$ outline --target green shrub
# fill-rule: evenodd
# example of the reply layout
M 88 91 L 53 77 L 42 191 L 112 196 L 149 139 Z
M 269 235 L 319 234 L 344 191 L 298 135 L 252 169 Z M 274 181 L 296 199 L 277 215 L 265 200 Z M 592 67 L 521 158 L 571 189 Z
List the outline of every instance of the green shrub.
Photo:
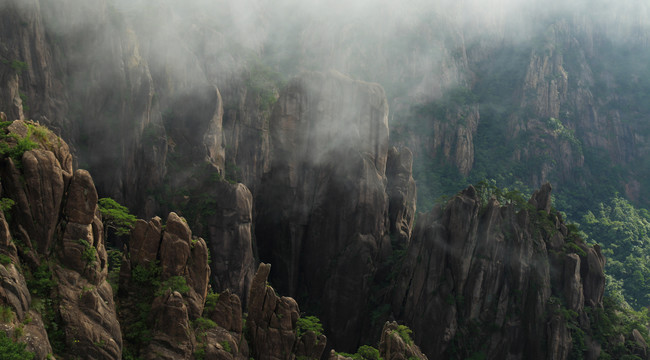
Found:
M 118 250 L 112 249 L 107 250 L 108 264 L 108 273 L 107 280 L 111 286 L 114 293 L 117 293 L 118 288 L 119 284 L 119 275 L 121 266 L 122 258 L 122 252 Z
M 1 198 L 0 201 L 0 210 L 4 213 L 5 213 L 11 209 L 15 203 L 12 199 L 8 198 Z
M 186 283 L 186 279 L 182 276 L 173 276 L 162 282 L 155 293 L 155 296 L 161 296 L 169 289 L 172 291 L 177 291 L 185 296 L 189 292 L 190 288 Z
M 232 353 L 232 349 L 230 343 L 227 341 L 223 341 L 219 344 L 221 344 L 224 350 L 230 353 Z
M 409 345 L 413 344 L 413 342 L 410 336 L 412 334 L 412 330 L 406 326 L 404 325 L 398 325 L 398 327 L 394 332 L 398 334 L 404 341 L 407 345 Z
M 43 261 L 32 273 L 27 275 L 26 278 L 27 285 L 31 293 L 36 296 L 44 299 L 49 297 L 52 290 L 57 283 L 52 279 L 52 273 L 49 267 L 49 263 Z
M 205 344 L 198 344 L 195 351 L 194 352 L 194 359 L 197 360 L 204 360 L 205 358 Z
M 12 261 L 12 259 L 8 256 L 4 254 L 0 254 L 0 263 L 4 265 L 7 265 L 11 263 Z
M 117 235 L 121 236 L 129 234 L 137 219 L 134 215 L 132 215 L 126 207 L 121 205 L 111 198 L 102 198 L 98 200 L 98 206 L 104 222 L 105 227 L 114 229 Z
M 26 350 L 26 344 L 21 342 L 16 342 L 9 338 L 4 331 L 0 331 L 0 358 L 4 360 L 30 360 L 34 358 L 34 354 Z
M 568 242 L 564 244 L 563 248 L 564 252 L 569 253 L 576 253 L 582 257 L 586 257 L 587 255 L 585 251 L 579 246 L 576 244 L 572 242 Z
M 323 329 L 322 325 L 317 317 L 313 316 L 306 316 L 298 319 L 297 322 L 297 336 L 300 337 L 307 332 L 310 331 L 314 332 L 318 336 L 322 334 Z
M 33 130 L 29 128 L 26 136 L 22 137 L 14 133 L 4 134 L 0 135 L 0 155 L 12 158 L 19 169 L 21 166 L 21 161 L 22 157 L 25 152 L 33 149 L 38 147 L 37 143 L 31 140 Z M 17 143 L 12 147 L 10 147 L 7 140 L 12 139 Z
M 11 63 L 11 66 L 14 71 L 16 71 L 16 73 L 21 74 L 23 70 L 27 70 L 27 66 L 26 62 L 21 61 L 17 60 L 13 60 Z
M 83 239 L 78 239 L 78 243 L 84 247 L 81 257 L 86 263 L 86 266 L 91 267 L 95 265 L 96 261 L 96 254 L 97 256 L 96 248 L 90 244 L 87 240 Z
M 351 354 L 347 353 L 339 352 L 336 354 L 343 356 L 351 358 L 354 360 L 383 360 L 380 356 L 379 350 L 371 346 L 365 345 L 360 346 L 355 354 Z
M 218 300 L 220 295 L 219 293 L 213 293 L 211 289 L 210 291 L 206 297 L 204 309 L 204 312 L 209 312 L 215 309 Z
M 210 319 L 202 317 L 198 318 L 192 322 L 193 327 L 197 330 L 199 330 L 204 331 L 212 328 L 216 328 L 218 326 L 215 322 Z
M 161 269 L 158 265 L 158 261 L 148 263 L 146 266 L 138 264 L 133 268 L 131 274 L 131 280 L 137 284 L 143 286 L 152 286 L 156 288 L 161 284 L 159 278 Z
M 15 314 L 10 306 L 0 306 L 0 322 L 5 323 L 9 323 L 13 321 L 15 317 Z

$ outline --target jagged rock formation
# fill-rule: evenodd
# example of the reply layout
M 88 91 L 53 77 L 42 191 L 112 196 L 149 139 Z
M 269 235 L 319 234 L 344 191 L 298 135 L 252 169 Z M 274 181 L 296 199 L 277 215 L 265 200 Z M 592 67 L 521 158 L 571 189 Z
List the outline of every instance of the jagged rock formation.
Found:
M 49 126 L 59 128 L 64 125 L 65 119 L 59 117 L 66 111 L 66 104 L 60 101 L 56 95 L 63 89 L 62 80 L 55 75 L 57 68 L 55 56 L 47 44 L 41 6 L 39 1 L 35 0 L 17 2 L 6 1 L 0 9 L 0 16 L 2 23 L 0 30 L 3 35 L 3 41 L 0 47 L 0 81 L 2 85 L 0 92 L 2 107 L 10 119 L 25 119 L 25 112 L 31 118 Z
M 328 360 L 347 360 L 373 358 L 377 356 L 382 359 L 393 360 L 399 360 L 416 359 L 427 360 L 427 356 L 422 353 L 417 345 L 415 345 L 410 337 L 411 330 L 394 322 L 386 322 L 382 330 L 378 350 L 373 348 L 364 347 L 360 347 L 360 351 L 350 357 L 349 354 L 340 354 L 331 349 Z M 368 352 L 374 352 L 374 357 L 370 354 Z
M 3 286 L 7 310 L 16 314 L 17 328 L 21 328 L 28 340 L 28 347 L 40 360 L 53 353 L 65 357 L 82 356 L 95 359 L 121 359 L 122 343 L 121 332 L 116 316 L 111 287 L 106 280 L 107 272 L 106 252 L 104 246 L 102 221 L 96 216 L 97 194 L 89 173 L 83 170 L 73 171 L 71 157 L 67 144 L 40 125 L 18 120 L 4 129 L 3 139 L 10 148 L 23 150 L 5 153 L 0 171 L 2 178 L 2 196 L 16 203 L 4 212 L 12 217 L 9 224 L 3 222 L 4 236 L 3 251 L 10 261 L 3 262 Z
M 389 360 L 422 359 L 426 360 L 427 358 L 413 342 L 410 338 L 409 334 L 403 335 L 399 333 L 399 325 L 395 322 L 387 322 L 383 328 L 379 346 L 380 356 L 384 359 Z
M 27 350 L 35 354 L 36 359 L 45 359 L 52 350 L 44 324 L 38 311 L 30 310 L 32 303 L 32 299 L 24 277 L 20 269 L 16 264 L 20 264 L 16 247 L 12 241 L 10 231 L 3 212 L 0 216 L 0 253 L 10 259 L 3 258 L 0 268 L 0 276 L 2 283 L 0 290 L 0 301 L 2 308 L 2 330 L 15 339 L 27 343 Z
M 151 191 L 161 186 L 166 169 L 165 164 L 167 149 L 166 137 L 150 67 L 142 53 L 140 41 L 134 33 L 123 21 L 107 1 L 96 1 L 83 3 L 67 0 L 56 4 L 44 2 L 35 15 L 43 24 L 41 31 L 35 31 L 30 35 L 40 40 L 39 47 L 53 53 L 53 60 L 47 64 L 54 69 L 33 69 L 43 76 L 53 76 L 64 84 L 58 93 L 46 93 L 54 102 L 63 104 L 66 111 L 57 113 L 30 111 L 27 116 L 38 119 L 43 116 L 56 117 L 51 121 L 74 149 L 79 165 L 93 173 L 101 193 L 109 194 L 118 201 L 150 217 L 159 210 Z
M 416 209 L 415 198 L 416 200 L 416 185 L 412 175 L 413 156 L 409 148 L 402 148 L 398 149 L 393 146 L 389 151 L 387 161 L 386 174 L 388 181 L 387 192 L 389 199 L 389 204 L 390 232 L 397 238 L 398 242 L 403 244 L 407 243 L 411 236 Z
M 377 85 L 352 80 L 336 73 L 307 73 L 291 82 L 278 101 L 271 120 L 271 168 L 265 175 L 256 200 L 257 211 L 256 232 L 258 249 L 262 260 L 271 262 L 275 265 L 271 280 L 281 291 L 300 298 L 307 308 L 317 308 L 336 345 L 345 348 L 352 348 L 357 345 L 364 317 L 369 316 L 357 310 L 366 308 L 373 278 L 381 261 L 391 253 L 390 227 L 408 236 L 413 219 L 415 193 L 410 172 L 410 153 L 405 149 L 402 156 L 397 150 L 388 151 L 387 105 L 383 90 Z M 386 169 L 391 154 L 391 174 L 395 178 L 387 179 Z M 388 191 L 395 195 L 391 209 Z
M 190 322 L 202 316 L 207 293 L 210 270 L 208 264 L 208 250 L 204 240 L 200 238 L 193 238 L 187 223 L 174 213 L 169 213 L 164 230 L 160 218 L 155 218 L 147 223 L 141 220 L 137 222 L 130 241 L 134 250 L 125 255 L 120 269 L 119 302 L 121 309 L 120 316 L 123 328 L 128 329 L 124 337 L 147 358 L 188 359 L 193 355 L 196 343 Z M 146 328 L 147 341 L 138 337 L 143 336 L 142 327 Z
M 247 324 L 251 340 L 252 356 L 257 359 L 292 359 L 296 356 L 311 359 L 319 359 L 328 341 L 324 335 L 308 331 L 302 334 L 296 332 L 300 315 L 300 311 L 295 300 L 289 297 L 279 297 L 267 282 L 271 266 L 267 264 L 261 263 L 251 285 Z
M 11 221 L 5 221 L 5 212 L 0 212 L 0 297 L 2 329 L 42 359 L 50 354 L 105 359 L 135 356 L 151 359 L 246 359 L 250 356 L 259 359 L 320 358 L 326 346 L 326 337 L 301 326 L 300 311 L 295 299 L 278 296 L 267 282 L 271 267 L 263 263 L 250 283 L 247 305 L 248 317 L 244 327 L 241 299 L 228 289 L 218 296 L 209 292 L 208 246 L 203 239 L 194 237 L 185 219 L 171 212 L 163 226 L 161 218 L 136 221 L 120 269 L 117 313 L 111 286 L 107 283 L 108 263 L 103 240 L 103 224 L 96 214 L 98 196 L 88 171 L 73 170 L 67 144 L 38 124 L 18 120 L 6 127 L 3 140 L 11 151 L 3 150 L 1 195 L 16 202 L 8 211 Z M 412 342 L 408 328 L 389 321 L 383 327 L 378 353 L 385 359 L 427 359 L 414 343 L 421 344 L 425 353 L 459 357 L 481 354 L 489 358 L 562 359 L 577 351 L 596 359 L 601 349 L 594 332 L 597 309 L 603 309 L 604 259 L 598 246 L 588 247 L 551 207 L 550 185 L 545 185 L 525 203 L 507 194 L 492 194 L 470 187 L 449 201 L 445 208 L 438 206 L 419 220 L 411 235 L 414 185 L 410 173 L 411 155 L 407 149 L 387 149 L 387 191 L 395 201 L 385 203 L 384 234 L 394 234 L 396 242 L 408 242 L 405 257 L 393 263 L 400 268 L 389 292 L 367 291 L 391 302 L 390 315 L 406 322 L 414 331 Z M 621 338 L 629 340 L 635 354 L 647 357 L 647 344 L 637 329 Z M 381 279 L 387 259 L 377 255 L 375 276 Z M 367 331 L 368 314 L 360 314 L 360 332 Z M 332 337 L 356 334 L 345 329 Z M 329 320 L 330 334 L 339 319 Z M 330 359 L 346 359 L 332 352 Z M 231 252 L 227 245 L 215 251 Z M 11 152 L 27 145 L 24 152 Z M 231 189 L 247 190 L 242 184 Z M 223 200 L 236 202 L 237 196 Z
M 281 91 L 267 67 L 228 47 L 241 39 L 187 14 L 176 14 L 171 3 L 133 13 L 100 0 L 90 2 L 17 0 L 0 4 L 0 103 L 13 119 L 33 118 L 51 126 L 68 139 L 74 154 L 51 133 L 34 133 L 41 145 L 16 158 L 3 156 L 2 193 L 17 203 L 8 213 L 1 251 L 12 261 L 4 265 L 1 301 L 16 315 L 4 328 L 18 335 L 22 326 L 29 336 L 21 337 L 40 358 L 51 352 L 64 356 L 119 357 L 123 348 L 106 276 L 107 265 L 101 221 L 95 215 L 97 192 L 88 172 L 72 169 L 75 161 L 95 173 L 99 191 L 123 202 L 146 218 L 176 210 L 164 230 L 161 218 L 137 222 L 122 271 L 123 326 L 129 346 L 156 356 L 189 358 L 204 350 L 206 356 L 246 358 L 249 353 L 239 321 L 240 307 L 250 308 L 257 251 L 262 259 L 274 263 L 271 281 L 284 293 L 297 297 L 308 311 L 320 314 L 337 347 L 352 349 L 381 331 L 374 315 L 393 317 L 412 326 L 428 354 L 482 351 L 492 357 L 532 354 L 560 359 L 575 348 L 575 327 L 589 329 L 586 309 L 602 307 L 602 255 L 576 240 L 550 209 L 546 189 L 536 194 L 533 210 L 517 205 L 482 201 L 471 189 L 425 216 L 413 232 L 415 187 L 411 172 L 414 159 L 410 149 L 389 146 L 387 101 L 380 87 L 335 74 L 307 73 Z M 435 25 L 410 27 L 415 46 L 382 30 L 383 39 L 368 49 L 356 31 L 366 23 L 342 26 L 340 34 L 319 33 L 316 27 L 297 33 L 300 42 L 331 44 L 315 55 L 350 73 L 387 81 L 400 135 L 395 144 L 413 144 L 416 161 L 426 155 L 466 176 L 475 169 L 478 143 L 505 145 L 509 171 L 536 186 L 553 177 L 566 184 L 586 184 L 605 161 L 625 166 L 617 180 L 631 199 L 642 199 L 648 144 L 644 120 L 647 109 L 633 101 L 644 72 L 629 74 L 621 81 L 608 62 L 594 56 L 608 47 L 608 32 L 581 18 L 553 22 L 521 52 L 500 37 L 471 39 L 454 25 L 436 17 Z M 316 337 L 296 340 L 286 319 L 268 326 L 258 318 L 258 329 L 269 342 L 257 339 L 250 353 L 270 347 L 315 357 Z M 144 270 L 159 271 L 157 281 L 183 280 L 189 290 L 145 289 L 151 306 L 143 320 L 134 300 L 135 280 Z M 205 310 L 207 248 L 212 252 L 212 285 L 221 295 L 214 310 Z M 291 300 L 273 298 L 265 286 L 264 298 L 279 305 L 263 316 L 296 316 Z M 397 284 L 391 283 L 394 265 L 402 262 L 397 249 L 409 246 Z M 523 52 L 502 74 L 491 61 Z M 150 338 L 134 344 L 142 329 L 129 327 L 138 321 L 151 326 Z M 25 139 L 33 125 L 17 122 L 8 130 Z M 333 44 L 341 41 L 356 44 L 340 60 Z M 634 343 L 647 355 L 643 337 L 633 333 L 622 338 Z M 403 112 L 423 123 L 411 128 L 398 121 Z M 481 134 L 489 121 L 500 136 L 488 139 Z M 220 327 L 200 328 L 197 319 L 212 318 Z M 631 50 L 648 39 L 641 34 L 627 45 Z M 261 41 L 246 48 L 254 54 L 263 54 Z M 594 339 L 585 339 L 589 354 L 597 353 Z M 486 338 L 484 350 L 465 340 Z M 432 49 L 441 56 L 432 62 L 422 61 Z M 41 316 L 33 309 L 52 296 Z M 404 56 L 395 58 L 385 49 L 396 46 Z M 390 315 L 374 308 L 390 301 Z M 207 240 L 194 243 L 189 227 Z M 499 74 L 507 84 L 493 92 Z M 310 59 L 300 58 L 295 62 L 311 69 Z M 402 350 L 389 336 L 383 344 Z M 52 332 L 51 324 L 61 324 L 63 331 Z M 155 21 L 160 16 L 167 20 L 162 28 Z M 394 67 L 398 72 L 372 75 Z M 410 105 L 423 105 L 421 114 Z M 14 147 L 20 139 L 6 139 Z M 43 279 L 43 289 L 33 284 Z
M 217 291 L 229 289 L 239 296 L 246 305 L 248 297 L 248 291 L 254 274 L 256 261 L 253 252 L 253 222 L 252 218 L 253 200 L 252 195 L 246 186 L 239 184 L 235 185 L 220 183 L 220 186 L 216 186 L 209 193 L 214 199 L 218 199 L 211 210 L 215 213 L 207 217 L 205 226 L 210 240 L 209 245 L 212 256 L 211 266 L 213 270 L 212 280 Z
M 598 246 L 586 246 L 576 234 L 568 230 L 560 216 L 550 209 L 550 185 L 546 184 L 534 194 L 529 203 L 499 203 L 496 198 L 483 199 L 474 187 L 470 187 L 449 201 L 445 207 L 438 206 L 418 221 L 395 287 L 392 308 L 397 318 L 403 319 L 415 332 L 415 339 L 427 354 L 444 353 L 448 356 L 461 357 L 480 353 L 490 358 L 565 359 L 575 344 L 576 333 L 568 330 L 569 325 L 589 329 L 589 320 L 584 307 L 601 308 L 605 281 L 603 270 L 605 261 Z M 566 310 L 575 312 L 575 318 L 566 317 Z

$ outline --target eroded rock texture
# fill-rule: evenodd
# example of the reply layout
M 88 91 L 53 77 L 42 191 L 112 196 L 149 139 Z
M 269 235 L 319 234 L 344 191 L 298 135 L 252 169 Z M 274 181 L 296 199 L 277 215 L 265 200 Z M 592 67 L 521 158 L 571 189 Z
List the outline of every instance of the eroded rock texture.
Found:
M 384 359 L 390 360 L 421 359 L 427 360 L 427 358 L 413 342 L 410 337 L 410 333 L 404 334 L 399 334 L 399 325 L 395 322 L 386 322 L 383 328 L 379 346 L 380 356 Z
M 4 234 L 3 251 L 10 261 L 3 263 L 3 288 L 5 303 L 9 305 L 24 328 L 30 350 L 34 351 L 37 358 L 44 359 L 49 354 L 65 357 L 83 356 L 90 359 L 120 359 L 122 354 L 122 336 L 115 309 L 112 290 L 106 279 L 108 271 L 102 221 L 96 215 L 97 193 L 90 175 L 84 170 L 73 171 L 71 157 L 67 144 L 43 127 L 35 123 L 18 120 L 9 125 L 5 131 L 11 134 L 5 141 L 14 148 L 27 142 L 32 142 L 29 150 L 1 160 L 2 196 L 16 202 L 10 209 L 11 221 L 3 224 Z
M 390 232 L 392 219 L 394 228 L 406 237 L 412 220 L 415 193 L 410 173 L 410 155 L 407 150 L 391 152 L 390 180 L 386 175 L 389 156 L 387 115 L 388 109 L 383 89 L 378 85 L 351 80 L 337 73 L 307 73 L 292 81 L 280 96 L 271 119 L 271 167 L 264 177 L 256 201 L 257 212 L 256 235 L 260 258 L 275 265 L 270 281 L 281 291 L 297 297 L 309 308 L 317 308 L 335 343 L 347 348 L 356 348 L 365 313 L 358 310 L 366 308 L 372 282 L 380 261 L 391 252 Z M 395 196 L 391 209 L 389 193 Z
M 572 324 L 588 329 L 589 319 L 583 309 L 601 307 L 605 281 L 603 270 L 605 261 L 598 246 L 586 246 L 575 233 L 568 231 L 560 216 L 550 209 L 550 185 L 546 184 L 534 194 L 529 203 L 499 203 L 494 197 L 484 202 L 475 188 L 471 186 L 450 200 L 445 207 L 438 206 L 419 219 L 395 287 L 392 310 L 414 330 L 416 340 L 427 354 L 443 353 L 453 356 L 470 356 L 481 351 L 489 358 L 555 359 L 567 357 L 572 345 L 572 333 L 566 329 L 570 321 L 562 316 L 560 309 L 575 311 L 577 317 Z
M 160 218 L 154 218 L 148 222 L 139 220 L 132 233 L 130 243 L 132 248 L 123 259 L 120 271 L 119 297 L 121 309 L 120 317 L 122 325 L 126 330 L 125 339 L 144 356 L 151 358 L 180 359 L 189 359 L 197 346 L 191 322 L 202 316 L 208 289 L 208 281 L 210 273 L 207 246 L 202 238 L 194 238 L 185 220 L 174 213 L 170 213 L 163 228 Z
M 249 299 L 247 326 L 250 333 L 252 354 L 257 359 L 292 359 L 296 356 L 303 356 L 310 359 L 319 359 L 326 345 L 327 340 L 324 335 L 318 335 L 311 331 L 301 334 L 297 334 L 297 322 L 300 315 L 299 307 L 295 300 L 289 297 L 279 297 L 271 286 L 267 285 L 271 265 L 261 263 L 252 283 Z

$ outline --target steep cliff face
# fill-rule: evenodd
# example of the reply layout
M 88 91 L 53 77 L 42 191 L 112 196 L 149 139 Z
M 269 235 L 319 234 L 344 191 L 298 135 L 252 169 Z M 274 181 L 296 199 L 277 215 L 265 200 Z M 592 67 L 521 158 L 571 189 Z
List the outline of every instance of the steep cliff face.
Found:
M 74 148 L 79 164 L 94 173 L 99 189 L 140 212 L 153 212 L 157 210 L 151 196 L 151 190 L 159 186 L 166 171 L 165 164 L 167 145 L 153 79 L 147 62 L 142 53 L 140 41 L 131 28 L 124 22 L 107 1 L 100 0 L 81 4 L 71 1 L 64 1 L 56 4 L 44 3 L 39 15 L 45 25 L 43 37 L 47 39 L 46 44 L 56 56 L 56 63 L 62 69 L 53 75 L 64 83 L 63 91 L 55 96 L 57 100 L 67 105 L 68 111 L 57 120 L 61 133 Z M 44 73 L 53 73 L 45 68 Z
M 164 222 L 158 217 L 135 221 L 119 267 L 119 283 L 113 284 L 118 290 L 116 295 L 108 282 L 109 264 L 103 238 L 105 231 L 97 209 L 98 196 L 89 173 L 84 170 L 73 171 L 71 154 L 66 143 L 45 128 L 35 123 L 20 120 L 3 124 L 2 133 L 0 237 L 0 291 L 1 329 L 15 341 L 24 343 L 36 359 L 82 357 L 92 359 L 120 359 L 124 356 L 148 359 L 249 359 L 249 355 L 262 359 L 320 358 L 327 341 L 318 328 L 300 324 L 301 314 L 296 301 L 288 297 L 279 297 L 267 281 L 270 265 L 262 264 L 253 279 L 243 282 L 240 274 L 221 269 L 217 284 L 247 291 L 248 326 L 244 326 L 242 300 L 229 290 L 217 295 L 210 288 L 209 250 L 205 240 L 193 236 L 186 220 L 171 212 Z M 213 216 L 224 220 L 212 225 L 226 241 L 211 244 L 214 257 L 234 259 L 233 253 L 242 252 L 236 232 L 250 233 L 251 196 L 244 185 L 228 187 L 234 192 L 221 200 L 232 203 L 230 209 L 223 209 Z M 237 229 L 237 222 L 249 223 L 248 227 Z M 233 239 L 228 236 L 231 227 L 235 227 Z M 248 199 L 242 205 L 238 199 Z
M 588 309 L 601 308 L 605 282 L 603 271 L 605 261 L 598 246 L 591 247 L 584 244 L 575 233 L 569 231 L 559 215 L 550 208 L 550 187 L 547 183 L 526 203 L 507 203 L 499 203 L 497 199 L 470 187 L 449 201 L 444 208 L 439 206 L 419 219 L 395 285 L 392 308 L 396 317 L 403 318 L 416 333 L 415 338 L 428 354 L 441 353 L 460 358 L 478 354 L 492 358 L 565 359 L 574 347 L 585 346 L 591 351 L 598 346 L 590 338 L 576 332 L 575 328 L 589 329 Z M 569 310 L 573 317 L 565 315 Z
M 24 119 L 25 115 L 48 126 L 60 129 L 63 125 L 68 125 L 64 116 L 66 109 L 66 104 L 61 101 L 60 93 L 63 89 L 62 79 L 56 77 L 54 73 L 61 70 L 48 44 L 44 21 L 41 14 L 42 8 L 37 0 L 21 2 L 5 2 L 0 8 L 0 18 L 2 18 L 2 29 L 3 39 L 0 45 L 0 72 L 3 86 L 0 96 L 3 109 L 8 115 L 9 119 Z
M 421 97 L 404 98 L 399 96 L 390 98 L 394 121 L 392 141 L 396 144 L 408 144 L 416 155 L 415 170 L 422 194 L 421 205 L 430 204 L 441 195 L 458 190 L 460 183 L 477 182 L 487 177 L 501 180 L 503 187 L 519 181 L 534 189 L 548 180 L 559 186 L 559 197 L 579 198 L 583 204 L 571 205 L 578 207 L 589 202 L 584 185 L 591 184 L 609 192 L 615 189 L 635 201 L 645 202 L 643 177 L 648 173 L 643 155 L 647 150 L 647 107 L 637 100 L 647 92 L 645 60 L 648 52 L 644 37 L 630 30 L 620 18 L 608 22 L 586 10 L 579 16 L 570 17 L 552 13 L 532 23 L 531 30 L 515 36 L 487 31 L 478 36 L 471 27 L 465 28 L 458 37 L 453 27 L 443 31 L 448 40 L 440 54 L 442 64 L 454 64 L 460 79 L 438 92 L 434 89 L 422 90 L 416 80 L 409 80 L 407 88 L 421 90 Z M 401 83 L 381 83 L 388 89 Z M 441 76 L 444 68 L 434 68 L 433 72 Z M 415 43 L 413 49 L 426 45 Z
M 103 0 L 88 2 L 30 0 L 0 4 L 0 83 L 0 103 L 13 119 L 34 118 L 59 130 L 74 150 L 33 124 L 14 122 L 7 140 L 14 147 L 30 134 L 41 146 L 14 157 L 3 150 L 2 193 L 16 202 L 2 222 L 3 284 L 0 301 L 16 315 L 3 326 L 42 358 L 50 352 L 66 357 L 83 354 L 98 358 L 117 358 L 124 349 L 116 320 L 120 318 L 127 350 L 151 357 L 184 358 L 207 356 L 222 358 L 320 356 L 325 341 L 315 334 L 302 337 L 296 334 L 297 302 L 277 295 L 265 283 L 267 275 L 280 292 L 296 297 L 307 311 L 320 315 L 335 347 L 347 350 L 376 339 L 383 319 L 406 321 L 428 355 L 557 358 L 579 351 L 581 338 L 590 357 L 598 352 L 590 315 L 602 308 L 603 259 L 598 250 L 581 243 L 549 206 L 547 187 L 535 195 L 532 207 L 503 197 L 492 201 L 473 188 L 422 217 L 414 231 L 416 189 L 411 171 L 414 161 L 421 172 L 444 168 L 461 178 L 507 176 L 538 186 L 548 179 L 581 186 L 614 168 L 629 198 L 643 198 L 648 132 L 643 120 L 649 111 L 634 99 L 643 88 L 644 71 L 620 76 L 608 65 L 625 57 L 595 55 L 610 48 L 602 31 L 579 19 L 555 21 L 528 44 L 509 44 L 490 38 L 467 45 L 464 33 L 442 19 L 428 24 L 397 26 L 412 35 L 396 38 L 379 17 L 371 21 L 384 39 L 365 43 L 366 23 L 344 24 L 336 34 L 307 29 L 297 34 L 301 46 L 322 41 L 321 54 L 327 64 L 386 83 L 394 109 L 398 137 L 388 138 L 388 101 L 381 86 L 357 81 L 335 73 L 306 73 L 281 90 L 277 73 L 255 60 L 270 50 L 258 43 L 232 51 L 239 39 L 213 24 L 209 15 L 195 21 L 196 9 L 179 14 L 170 1 L 153 10 L 136 3 L 115 8 Z M 97 192 L 87 172 L 72 169 L 74 161 L 93 170 L 100 193 L 116 198 L 150 220 L 137 222 L 123 262 L 119 298 L 122 312 L 117 316 L 106 279 L 107 265 L 101 221 L 95 215 Z M 379 348 L 383 358 L 419 357 L 418 351 L 387 324 Z M 240 320 L 243 306 L 248 309 L 253 334 L 249 349 Z M 275 265 L 253 278 L 258 257 Z M 491 61 L 520 52 L 514 67 Z M 354 45 L 342 53 L 332 51 L 342 39 Z M 639 332 L 623 336 L 647 349 Z M 296 60 L 303 67 L 316 67 L 306 53 Z M 208 294 L 207 279 L 221 295 L 217 301 Z M 153 214 L 174 211 L 165 224 Z M 493 147 L 503 151 L 491 159 L 485 153 Z M 600 166 L 611 159 L 624 169 Z M 212 272 L 206 270 L 209 248 Z
M 336 345 L 351 349 L 356 345 L 365 314 L 357 310 L 365 307 L 378 263 L 391 252 L 389 211 L 393 211 L 394 228 L 408 236 L 414 210 L 414 189 L 408 164 L 400 168 L 400 160 L 411 160 L 406 149 L 402 159 L 394 149 L 391 160 L 395 199 L 395 209 L 389 209 L 386 168 L 389 155 L 386 99 L 380 86 L 352 80 L 335 73 L 308 73 L 294 80 L 281 95 L 271 120 L 271 169 L 264 177 L 256 203 L 258 211 L 256 226 L 257 243 L 261 259 L 276 265 L 270 279 L 282 291 L 306 301 L 307 306 L 319 310 L 325 325 L 333 335 Z

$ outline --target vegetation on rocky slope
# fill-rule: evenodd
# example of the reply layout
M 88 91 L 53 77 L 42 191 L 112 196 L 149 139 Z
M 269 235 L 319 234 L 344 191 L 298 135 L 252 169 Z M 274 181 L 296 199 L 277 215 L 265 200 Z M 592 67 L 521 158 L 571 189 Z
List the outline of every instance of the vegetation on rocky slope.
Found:
M 323 345 L 318 321 L 301 315 L 294 300 L 280 297 L 260 279 L 252 287 L 259 260 L 275 264 L 270 279 L 280 293 L 295 296 L 309 314 L 319 315 L 330 343 L 363 358 L 422 358 L 412 345 L 452 358 L 555 357 L 647 358 L 647 319 L 648 291 L 648 197 L 650 164 L 647 160 L 649 69 L 647 32 L 628 29 L 617 15 L 611 21 L 596 18 L 589 7 L 570 17 L 555 13 L 561 4 L 544 5 L 524 33 L 486 28 L 480 16 L 470 30 L 450 13 L 417 8 L 419 17 L 403 7 L 399 21 L 382 12 L 332 19 L 325 31 L 299 8 L 263 2 L 251 32 L 229 6 L 218 6 L 218 22 L 194 3 L 184 4 L 181 12 L 172 1 L 155 11 L 116 0 L 92 3 L 11 0 L 1 7 L 0 104 L 14 120 L 31 116 L 59 131 L 74 149 L 34 122 L 0 123 L 2 235 L 0 259 L 2 278 L 12 284 L 0 297 L 1 309 L 10 309 L 2 328 L 40 359 L 46 355 L 104 357 L 262 357 L 275 349 L 304 358 L 318 357 Z M 553 208 L 549 197 L 528 202 L 527 195 L 550 180 L 556 185 Z M 115 227 L 128 249 L 107 249 L 107 229 Z M 97 193 L 116 199 L 150 222 L 134 220 L 119 204 L 103 198 L 97 213 Z M 301 71 L 333 69 L 380 85 L 354 80 L 335 72 L 311 72 L 287 82 Z M 98 191 L 87 172 L 72 169 L 75 161 L 92 170 Z M 418 182 L 419 219 L 414 226 L 416 190 L 412 174 Z M 155 214 L 178 213 L 165 224 Z M 242 309 L 249 309 L 247 327 L 242 327 Z M 250 311 L 261 298 L 268 307 Z M 221 295 L 208 295 L 208 281 Z M 76 22 L 78 12 L 91 21 Z

